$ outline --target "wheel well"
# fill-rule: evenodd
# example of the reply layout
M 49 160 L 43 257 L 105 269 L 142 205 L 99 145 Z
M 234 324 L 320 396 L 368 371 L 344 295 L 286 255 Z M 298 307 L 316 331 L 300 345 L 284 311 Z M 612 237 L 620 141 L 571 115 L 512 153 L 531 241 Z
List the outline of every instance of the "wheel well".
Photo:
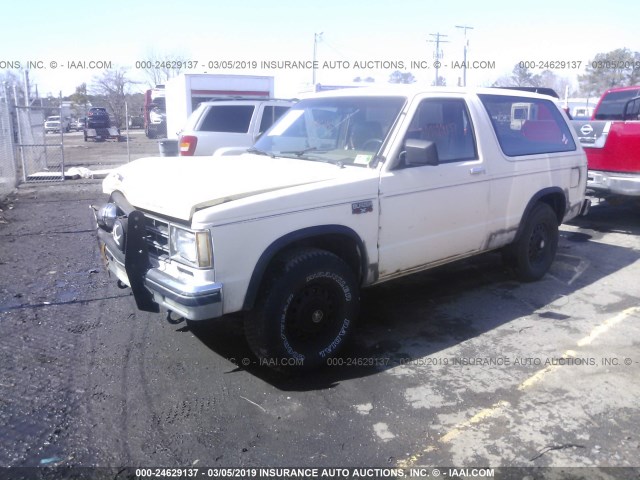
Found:
M 556 215 L 559 225 L 561 224 L 565 214 L 566 208 L 566 197 L 563 191 L 558 188 L 550 188 L 541 191 L 532 197 L 523 213 L 514 242 L 518 240 L 523 231 L 529 216 L 531 212 L 537 203 L 545 203 L 550 206 Z
M 320 236 L 305 238 L 294 242 L 288 245 L 282 252 L 300 248 L 315 248 L 328 251 L 334 254 L 343 260 L 352 270 L 360 282 L 362 274 L 361 266 L 362 262 L 361 255 L 358 246 L 354 240 L 346 236 L 338 234 L 328 234 Z
M 316 248 L 330 252 L 342 259 L 354 273 L 360 285 L 366 272 L 366 254 L 362 243 L 354 232 L 350 231 L 345 233 L 341 232 L 309 235 L 302 234 L 298 235 L 294 233 L 289 237 L 273 243 L 262 255 L 255 268 L 247 290 L 243 306 L 244 310 L 250 310 L 253 306 L 265 278 L 269 277 L 269 271 L 278 267 L 280 259 L 289 252 L 301 248 Z
M 566 199 L 565 195 L 559 192 L 552 192 L 544 195 L 536 200 L 548 204 L 552 208 L 555 213 L 558 220 L 558 226 L 562 223 L 565 213 L 566 209 Z

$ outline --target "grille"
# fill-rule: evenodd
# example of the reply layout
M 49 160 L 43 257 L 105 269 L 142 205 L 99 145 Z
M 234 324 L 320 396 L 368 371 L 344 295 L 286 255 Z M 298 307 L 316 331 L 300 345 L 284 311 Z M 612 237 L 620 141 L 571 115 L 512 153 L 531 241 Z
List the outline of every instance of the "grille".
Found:
M 149 254 L 156 257 L 169 256 L 170 252 L 169 239 L 169 223 L 159 219 L 145 215 L 145 228 L 146 232 L 145 239 L 147 243 Z

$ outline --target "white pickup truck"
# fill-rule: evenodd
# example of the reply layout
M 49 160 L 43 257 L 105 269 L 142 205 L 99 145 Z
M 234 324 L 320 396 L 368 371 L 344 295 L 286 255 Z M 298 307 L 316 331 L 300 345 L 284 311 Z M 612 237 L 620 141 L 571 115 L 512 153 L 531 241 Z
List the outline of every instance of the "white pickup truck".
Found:
M 338 354 L 355 328 L 362 288 L 498 248 L 521 280 L 532 281 L 543 277 L 555 258 L 559 224 L 584 212 L 589 205 L 584 196 L 587 177 L 586 158 L 574 132 L 552 98 L 536 94 L 494 89 L 464 90 L 438 88 L 427 90 L 407 86 L 383 89 L 363 88 L 322 93 L 297 103 L 245 153 L 229 156 L 139 159 L 119 168 L 104 179 L 103 190 L 111 199 L 96 211 L 99 237 L 108 266 L 122 288 L 130 286 L 139 309 L 153 312 L 164 308 L 190 320 L 205 320 L 244 310 L 246 338 L 255 354 L 269 366 L 315 368 Z M 529 103 L 531 114 L 514 129 L 513 106 Z
M 70 130 L 70 119 L 65 117 L 61 118 L 59 115 L 47 117 L 44 126 L 45 133 L 52 133 L 61 132 L 68 133 Z

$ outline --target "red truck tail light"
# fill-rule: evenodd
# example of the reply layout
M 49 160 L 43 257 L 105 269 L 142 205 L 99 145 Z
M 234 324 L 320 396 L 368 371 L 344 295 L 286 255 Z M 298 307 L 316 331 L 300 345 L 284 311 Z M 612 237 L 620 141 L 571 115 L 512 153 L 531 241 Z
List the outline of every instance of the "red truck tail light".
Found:
M 193 156 L 196 148 L 197 142 L 197 136 L 186 135 L 180 137 L 179 147 L 179 151 L 181 156 Z

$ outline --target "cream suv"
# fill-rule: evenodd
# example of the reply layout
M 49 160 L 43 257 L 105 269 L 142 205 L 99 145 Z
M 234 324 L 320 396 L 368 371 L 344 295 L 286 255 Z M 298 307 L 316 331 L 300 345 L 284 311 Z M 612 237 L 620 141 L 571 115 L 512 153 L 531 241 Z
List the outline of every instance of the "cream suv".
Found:
M 361 289 L 488 251 L 499 250 L 520 281 L 536 281 L 545 275 L 555 258 L 560 224 L 586 211 L 587 160 L 575 133 L 553 98 L 531 93 L 491 89 L 466 90 L 401 86 L 382 89 L 362 88 L 323 93 L 297 102 L 248 151 L 232 156 L 217 154 L 207 158 L 142 158 L 118 168 L 104 180 L 103 190 L 111 199 L 96 212 L 102 249 L 110 269 L 122 287 L 131 286 L 138 309 L 156 312 L 162 307 L 195 322 L 243 311 L 247 339 L 256 356 L 270 366 L 313 368 L 327 363 L 345 346 L 357 323 Z M 530 114 L 515 126 L 512 112 L 528 103 Z

